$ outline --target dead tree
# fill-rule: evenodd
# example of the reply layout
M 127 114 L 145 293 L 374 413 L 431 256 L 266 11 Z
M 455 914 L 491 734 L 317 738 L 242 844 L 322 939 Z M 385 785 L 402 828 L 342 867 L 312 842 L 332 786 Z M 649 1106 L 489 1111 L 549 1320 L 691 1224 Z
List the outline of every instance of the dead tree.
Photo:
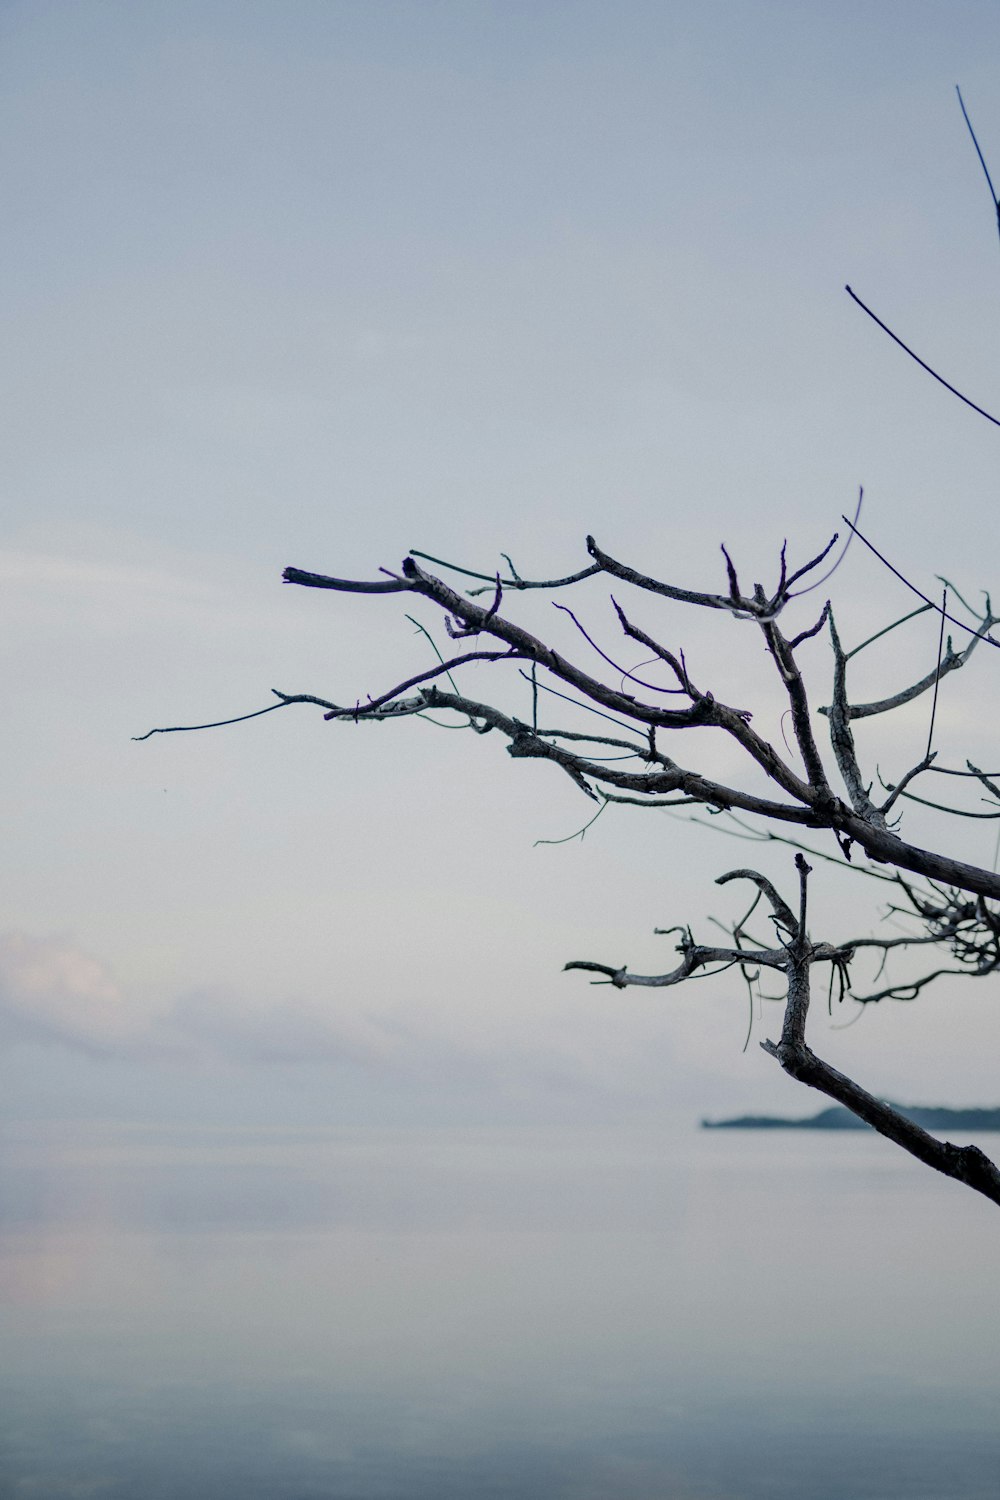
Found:
M 498 732 L 512 758 L 550 761 L 602 810 L 615 802 L 650 808 L 699 808 L 734 819 L 741 837 L 795 846 L 798 890 L 793 907 L 762 872 L 742 867 L 720 876 L 718 883 L 745 880 L 756 889 L 752 904 L 721 947 L 696 943 L 689 925 L 677 927 L 679 963 L 669 972 L 647 976 L 591 960 L 572 960 L 564 968 L 594 973 L 616 988 L 675 986 L 695 976 L 738 969 L 749 987 L 762 970 L 784 976 L 784 1017 L 779 1039 L 760 1044 L 791 1076 L 831 1097 L 926 1164 L 1000 1203 L 1000 1171 L 979 1148 L 942 1142 L 818 1057 L 805 1040 L 813 971 L 819 965 L 841 992 L 864 1004 L 913 999 L 942 976 L 992 977 L 1000 970 L 1000 874 L 904 839 L 901 830 L 904 804 L 921 803 L 958 817 L 1000 818 L 1000 772 L 939 765 L 932 741 L 940 680 L 965 665 L 980 641 L 1000 647 L 988 596 L 981 613 L 971 624 L 948 612 L 948 593 L 939 605 L 915 589 L 922 603 L 850 651 L 843 649 L 829 600 L 814 623 L 791 633 L 782 624 L 794 601 L 824 584 L 839 563 L 817 577 L 837 541 L 836 536 L 819 555 L 790 572 L 783 547 L 777 584 L 770 594 L 758 583 L 746 594 L 725 547 L 726 590 L 701 593 L 652 577 L 614 558 L 588 536 L 589 565 L 562 578 L 524 580 L 506 557 L 507 575 L 476 572 L 415 551 L 379 580 L 355 581 L 287 568 L 286 583 L 351 593 L 420 596 L 440 609 L 449 638 L 474 644 L 436 663 L 377 694 L 344 705 L 313 695 L 275 692 L 276 702 L 227 724 L 299 704 L 317 705 L 328 720 L 358 724 L 447 712 L 480 735 Z M 596 676 L 501 612 L 505 597 L 529 590 L 563 591 L 596 577 L 693 609 L 721 613 L 759 632 L 775 669 L 793 737 L 783 754 L 753 727 L 751 711 L 728 704 L 693 680 L 684 655 L 665 646 L 610 597 L 623 641 L 642 648 L 669 678 L 668 686 L 651 682 L 604 650 L 568 606 L 561 605 L 602 665 Z M 860 936 L 842 944 L 812 940 L 807 924 L 808 854 L 852 865 L 892 889 L 890 910 L 910 918 L 915 930 L 898 937 Z M 852 702 L 847 683 L 849 660 L 904 622 L 932 609 L 941 615 L 937 660 L 920 679 L 876 702 Z M 927 693 L 933 697 L 924 756 L 877 796 L 860 762 L 851 723 L 897 710 Z M 693 729 L 714 730 L 739 746 L 747 776 L 743 782 L 718 780 L 662 749 L 667 738 Z M 826 630 L 834 663 L 824 715 L 830 750 L 822 752 L 797 651 Z M 474 662 L 515 668 L 520 712 L 466 696 L 452 675 Z M 919 777 L 955 777 L 985 793 L 987 812 L 922 796 L 912 789 Z M 601 729 L 540 726 L 539 704 L 551 694 L 601 718 Z M 1000 419 L 972 401 L 920 357 L 848 287 L 849 295 L 905 352 L 953 395 L 996 426 Z M 897 954 L 928 955 L 921 972 L 882 985 L 885 964 Z M 881 959 L 876 989 L 856 988 L 851 966 L 865 953 Z M 960 94 L 961 110 L 987 183 L 998 227 L 1000 202 Z M 773 942 L 751 936 L 747 924 L 761 902 L 769 911 Z M 421 565 L 429 562 L 479 585 L 463 593 Z M 832 835 L 834 853 L 802 844 L 799 836 Z M 944 632 L 948 621 L 963 633 L 957 650 Z M 876 552 L 856 527 L 857 513 L 848 530 Z
M 600 811 L 610 804 L 707 810 L 737 819 L 741 835 L 794 846 L 798 890 L 789 902 L 766 875 L 748 867 L 728 871 L 718 882 L 747 881 L 754 889 L 753 905 L 720 946 L 697 943 L 689 926 L 676 927 L 678 962 L 669 972 L 649 976 L 589 959 L 566 963 L 618 988 L 675 986 L 696 975 L 738 970 L 749 984 L 762 970 L 783 976 L 784 1018 L 779 1038 L 761 1044 L 789 1075 L 831 1097 L 928 1165 L 1000 1203 L 1000 1171 L 977 1147 L 943 1143 L 815 1055 L 805 1038 L 814 970 L 818 967 L 841 992 L 867 1004 L 913 997 L 943 974 L 989 976 L 1000 970 L 1000 874 L 906 840 L 900 813 L 909 800 L 964 811 L 916 793 L 917 779 L 944 775 L 976 788 L 992 805 L 986 815 L 1000 818 L 1000 784 L 991 769 L 939 766 L 933 744 L 933 710 L 925 755 L 877 795 L 860 762 L 851 723 L 889 713 L 926 693 L 935 707 L 940 680 L 964 666 L 982 641 L 998 647 L 990 603 L 969 624 L 927 598 L 908 616 L 938 609 L 942 624 L 937 659 L 920 679 L 876 702 L 853 703 L 848 690 L 849 660 L 903 621 L 895 621 L 850 652 L 843 648 L 829 601 L 814 620 L 794 632 L 785 623 L 797 599 L 826 581 L 833 569 L 822 571 L 838 538 L 803 566 L 790 569 L 783 547 L 776 587 L 745 592 L 725 548 L 726 591 L 700 593 L 650 576 L 616 559 L 588 536 L 589 565 L 562 578 L 528 581 L 508 566 L 492 577 L 413 552 L 378 580 L 356 581 L 287 568 L 284 581 L 302 587 L 362 594 L 419 596 L 438 608 L 456 651 L 406 679 L 351 703 L 275 690 L 276 701 L 257 715 L 304 704 L 320 708 L 326 720 L 355 725 L 443 713 L 481 735 L 502 735 L 512 759 L 552 762 Z M 750 709 L 730 705 L 694 680 L 684 654 L 665 645 L 648 629 L 648 609 L 665 601 L 730 617 L 736 630 L 760 632 L 791 728 L 784 751 L 757 732 Z M 812 939 L 807 921 L 810 856 L 849 863 L 890 886 L 895 904 L 914 924 L 910 935 L 862 936 L 837 944 Z M 590 671 L 514 621 L 504 606 L 527 589 L 566 592 L 595 577 L 613 582 L 628 607 L 610 595 L 620 645 L 605 647 L 569 607 L 562 605 L 599 668 Z M 746 776 L 721 781 L 684 755 L 685 730 L 711 730 L 738 746 Z M 869 991 L 854 988 L 852 967 L 865 952 L 885 961 L 902 952 L 930 958 L 919 973 Z M 833 662 L 826 704 L 812 708 L 798 654 L 804 643 L 826 633 Z M 455 676 L 475 662 L 505 679 L 507 708 L 460 692 Z M 750 916 L 762 903 L 774 933 L 770 941 L 749 935 Z M 540 704 L 558 701 L 569 722 L 555 728 L 540 720 Z M 618 657 L 639 648 L 648 660 L 646 668 L 624 666 Z M 461 592 L 439 575 L 441 568 L 477 583 Z M 947 619 L 964 632 L 957 648 L 944 633 Z M 813 846 L 824 835 L 831 836 L 827 851 Z

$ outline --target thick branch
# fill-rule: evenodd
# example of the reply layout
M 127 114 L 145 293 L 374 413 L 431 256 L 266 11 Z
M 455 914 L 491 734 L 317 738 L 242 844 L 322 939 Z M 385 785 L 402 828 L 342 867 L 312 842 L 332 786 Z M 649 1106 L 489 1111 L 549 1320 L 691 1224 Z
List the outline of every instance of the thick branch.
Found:
M 829 627 L 835 662 L 834 673 L 833 700 L 828 710 L 831 743 L 839 769 L 855 812 L 867 824 L 882 831 L 886 829 L 885 816 L 870 799 L 861 774 L 852 733 L 849 726 L 850 712 L 847 699 L 846 682 L 847 657 L 842 648 L 832 611 L 829 615 Z
M 791 909 L 779 894 L 771 881 L 759 872 L 748 868 L 739 868 L 716 878 L 716 884 L 723 885 L 737 879 L 745 879 L 755 884 L 771 906 L 774 917 L 779 926 L 787 932 L 790 938 L 799 936 L 799 924 Z
M 679 792 L 713 808 L 736 809 L 782 823 L 832 830 L 840 840 L 856 842 L 875 863 L 909 871 L 948 886 L 1000 901 L 1000 874 L 903 841 L 895 834 L 853 813 L 839 800 L 805 806 L 777 802 L 711 780 L 666 760 L 661 771 L 624 771 L 581 757 L 551 742 L 519 720 L 483 703 L 433 687 L 421 690 L 416 698 L 394 700 L 373 711 L 359 705 L 338 707 L 324 700 L 301 695 L 290 696 L 288 702 L 311 702 L 333 711 L 329 716 L 354 721 L 414 715 L 433 707 L 451 709 L 504 733 L 511 741 L 509 752 L 516 758 L 542 758 L 552 760 L 575 777 L 581 775 L 621 790 L 653 796 Z
M 614 690 L 574 665 L 559 653 L 524 629 L 496 613 L 482 608 L 450 588 L 447 584 L 422 570 L 409 556 L 404 560 L 403 571 L 412 589 L 430 599 L 461 623 L 468 634 L 488 633 L 504 641 L 520 654 L 532 660 L 581 692 L 594 702 L 644 723 L 667 728 L 681 728 L 718 722 L 713 717 L 713 705 L 698 704 L 687 709 L 673 710 L 645 704 L 628 694 Z
M 1000 1205 L 1000 1169 L 976 1146 L 959 1147 L 949 1142 L 941 1142 L 884 1101 L 878 1099 L 814 1054 L 804 1042 L 785 1042 L 784 1035 L 780 1043 L 765 1042 L 761 1045 L 791 1077 L 823 1093 L 845 1107 L 877 1131 L 930 1167 L 969 1186 Z M 790 994 L 793 977 L 789 975 Z
M 726 967 L 739 963 L 767 964 L 776 956 L 765 953 L 704 946 L 681 944 L 679 949 L 683 954 L 682 962 L 672 971 L 659 975 L 642 975 L 630 973 L 625 966 L 618 968 L 591 961 L 569 961 L 564 966 L 564 971 L 579 970 L 601 974 L 616 988 L 639 987 L 657 988 L 674 986 L 691 977 L 700 969 L 712 964 L 719 964 Z M 770 963 L 770 967 L 780 967 L 780 961 Z
M 859 816 L 845 816 L 834 825 L 839 833 L 858 843 L 868 856 L 875 862 L 907 870 L 943 884 L 995 899 L 1000 899 L 1000 875 L 957 859 L 906 843 L 890 832 L 874 828 Z
M 787 993 L 780 1041 L 762 1041 L 761 1046 L 791 1076 L 831 1097 L 879 1132 L 930 1167 L 961 1182 L 1000 1205 L 1000 1170 L 978 1147 L 941 1142 L 890 1105 L 875 1097 L 814 1054 L 805 1039 L 810 1002 L 810 971 L 815 962 L 829 961 L 843 974 L 854 950 L 810 943 L 805 926 L 806 888 L 810 868 L 800 853 L 795 857 L 800 879 L 800 913 L 797 918 L 768 878 L 748 868 L 729 872 L 718 883 L 739 879 L 751 880 L 771 906 L 778 927 L 788 933 L 789 941 L 776 949 L 708 947 L 696 944 L 686 928 L 678 947 L 682 962 L 663 975 L 641 975 L 591 961 L 572 961 L 564 967 L 603 975 L 615 987 L 674 987 L 716 964 L 715 974 L 735 965 L 772 968 L 786 973 Z
M 810 786 L 823 797 L 831 796 L 828 780 L 812 731 L 807 694 L 802 676 L 790 645 L 775 622 L 769 620 L 762 623 L 762 630 L 770 653 L 778 669 L 787 693 L 791 709 L 793 728 Z M 761 590 L 760 601 L 763 606 L 766 602 Z
M 732 613 L 737 612 L 753 617 L 758 613 L 754 600 L 738 596 L 734 597 L 688 590 L 660 581 L 619 562 L 601 549 L 591 535 L 586 540 L 587 549 L 602 571 L 642 589 L 679 602 Z
M 595 564 L 574 574 L 556 579 L 531 581 L 523 579 L 515 573 L 508 557 L 507 560 L 511 570 L 511 577 L 499 579 L 503 588 L 521 591 L 533 589 L 554 589 L 570 586 L 600 572 L 599 566 Z M 496 581 L 497 575 L 489 575 L 459 566 L 416 549 L 411 549 L 410 555 L 431 562 L 467 577 L 483 580 L 492 586 Z M 486 590 L 477 589 L 470 591 L 470 595 L 480 594 Z
M 370 593 L 377 594 L 407 591 L 412 587 L 407 581 L 395 578 L 383 581 L 351 581 L 305 571 L 294 567 L 284 569 L 283 578 L 285 582 L 307 587 L 355 593 Z

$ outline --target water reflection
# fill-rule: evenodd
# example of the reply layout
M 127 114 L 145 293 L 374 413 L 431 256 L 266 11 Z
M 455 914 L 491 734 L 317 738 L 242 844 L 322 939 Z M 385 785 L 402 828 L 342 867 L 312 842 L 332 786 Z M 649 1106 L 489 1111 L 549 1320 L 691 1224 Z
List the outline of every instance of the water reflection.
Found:
M 246 1132 L 77 1131 L 72 1137 L 26 1130 L 3 1149 L 1 1493 L 6 1496 L 306 1500 L 448 1500 L 482 1495 L 524 1500 L 785 1500 L 997 1500 L 999 1467 L 996 1209 L 908 1163 L 878 1139 L 558 1130 Z

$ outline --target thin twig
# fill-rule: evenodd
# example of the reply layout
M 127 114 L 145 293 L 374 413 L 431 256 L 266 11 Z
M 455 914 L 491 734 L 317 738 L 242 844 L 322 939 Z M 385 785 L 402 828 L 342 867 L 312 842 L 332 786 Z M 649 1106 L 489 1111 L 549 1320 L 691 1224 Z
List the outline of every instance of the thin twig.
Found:
M 859 307 L 900 347 L 919 365 L 937 381 L 961 401 L 994 425 L 1000 426 L 1000 419 L 994 416 L 967 397 L 936 371 L 918 355 L 875 314 L 853 291 L 849 284 L 844 288 Z
M 940 681 L 942 656 L 944 644 L 944 635 L 947 607 L 948 590 L 945 586 L 942 598 L 938 649 L 927 746 L 924 759 L 929 760 L 931 756 L 937 704 Z
M 838 570 L 845 558 L 853 537 L 853 532 L 848 537 L 836 560 L 827 572 L 806 588 L 789 594 L 789 599 L 802 597 L 820 586 L 825 582 Z M 864 494 L 863 487 L 859 487 L 859 494 L 854 517 L 854 524 L 859 519 L 862 507 Z M 788 582 L 793 582 L 805 572 L 811 564 L 806 568 L 798 570 Z M 826 554 L 837 539 L 836 533 L 822 556 Z
M 557 839 L 538 839 L 534 841 L 533 848 L 541 845 L 556 846 L 579 839 L 581 843 L 586 833 L 607 808 L 609 799 L 605 798 L 603 804 L 587 823 L 570 835 Z
M 986 813 L 979 813 L 946 806 L 923 798 L 911 792 L 905 791 L 901 794 L 906 800 L 915 802 L 932 809 L 956 816 L 984 820 L 995 820 L 1000 818 L 1000 812 Z
M 366 713 L 377 709 L 397 698 L 408 689 L 442 674 L 450 676 L 450 669 L 475 661 L 526 660 L 525 654 L 512 650 L 502 652 L 471 651 L 446 661 L 439 657 L 439 664 L 423 671 L 398 684 L 378 697 L 368 700 L 364 707 Z M 343 711 L 333 705 L 326 718 L 338 718 Z M 459 690 L 451 682 L 457 696 Z
M 998 230 L 1000 232 L 1000 202 L 995 191 L 989 171 L 965 106 L 960 87 L 956 84 L 956 91 L 961 111 L 976 151 L 981 166 L 988 185 L 993 205 L 997 216 Z
M 134 742 L 142 742 L 154 735 L 184 732 L 192 732 L 241 723 L 286 707 L 293 703 L 306 702 L 329 708 L 334 706 L 323 700 L 315 697 L 304 695 L 289 696 L 281 695 L 281 701 L 256 711 L 220 721 L 190 725 L 167 726 L 153 729 L 140 736 L 131 737 Z
M 934 606 L 928 603 L 920 605 L 915 609 L 869 637 L 857 646 L 845 653 L 845 657 L 848 661 L 867 647 L 898 627 L 926 612 Z
M 408 614 L 404 617 L 415 626 L 417 631 L 425 636 L 441 665 L 445 667 L 445 661 L 437 646 L 426 627 L 412 616 Z M 450 673 L 446 671 L 447 678 L 454 692 L 458 695 L 459 689 Z
M 586 703 L 562 693 L 545 683 L 534 681 L 535 688 L 559 698 L 575 706 L 605 719 L 622 729 L 631 730 L 632 726 Z M 527 681 L 531 682 L 532 678 L 522 670 L 520 675 Z
M 940 607 L 911 582 L 875 547 L 873 543 L 845 517 L 841 517 L 863 543 L 883 564 L 891 572 L 913 593 L 932 609 L 937 611 Z M 964 622 L 949 614 L 945 614 L 945 618 L 950 623 L 965 631 L 975 639 L 982 640 L 1000 649 L 1000 643 L 986 631 L 975 631 Z
M 668 688 L 650 683 L 637 677 L 631 672 L 623 668 L 605 653 L 589 634 L 572 610 L 556 601 L 552 601 L 553 607 L 568 614 L 578 630 L 602 659 L 620 673 L 623 681 L 626 679 L 652 691 L 673 695 L 683 693 L 683 688 Z

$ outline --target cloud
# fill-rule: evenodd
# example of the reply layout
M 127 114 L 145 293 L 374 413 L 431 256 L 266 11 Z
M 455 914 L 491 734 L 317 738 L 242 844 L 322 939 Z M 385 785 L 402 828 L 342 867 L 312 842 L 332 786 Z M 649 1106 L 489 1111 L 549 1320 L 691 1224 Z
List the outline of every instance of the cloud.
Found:
M 63 936 L 34 937 L 21 932 L 0 933 L 0 1045 L 53 1044 L 94 1055 L 193 1062 L 215 1060 L 233 1063 L 344 1063 L 379 1069 L 399 1067 L 408 1053 L 411 1040 L 402 1028 L 353 1005 L 347 1011 L 326 997 L 321 1001 L 292 997 L 268 1001 L 218 989 L 190 990 L 153 1012 L 127 997 L 110 968 Z
M 633 1006 L 625 1026 L 619 1013 L 592 996 L 551 997 L 540 1010 L 528 1003 L 452 1008 L 410 987 L 375 1002 L 349 980 L 282 996 L 216 985 L 192 986 L 154 1005 L 118 980 L 112 969 L 67 937 L 0 933 L 0 1048 L 29 1047 L 37 1053 L 61 1050 L 68 1060 L 100 1059 L 139 1070 L 153 1088 L 165 1086 L 167 1078 L 273 1078 L 292 1088 L 296 1077 L 312 1086 L 335 1081 L 350 1097 L 419 1098 L 435 1109 L 449 1099 L 501 1102 L 522 1112 L 533 1108 L 592 1109 L 604 1103 L 661 1099 L 669 1048 L 664 1044 L 662 1014 L 651 1004 Z
M 136 1022 L 121 990 L 108 969 L 70 941 L 58 937 L 36 938 L 17 931 L 0 934 L 0 1040 L 10 1043 L 22 1041 L 59 1043 L 92 1053 L 112 1054 L 131 1044 L 137 1033 Z
M 344 1012 L 326 1000 L 321 1003 L 293 997 L 266 1002 L 215 989 L 194 991 L 179 998 L 150 1025 L 148 1040 L 153 1047 L 191 1057 L 209 1057 L 237 1063 L 347 1063 L 380 1069 L 398 1067 L 404 1053 L 406 1040 L 399 1030 L 365 1012 Z

